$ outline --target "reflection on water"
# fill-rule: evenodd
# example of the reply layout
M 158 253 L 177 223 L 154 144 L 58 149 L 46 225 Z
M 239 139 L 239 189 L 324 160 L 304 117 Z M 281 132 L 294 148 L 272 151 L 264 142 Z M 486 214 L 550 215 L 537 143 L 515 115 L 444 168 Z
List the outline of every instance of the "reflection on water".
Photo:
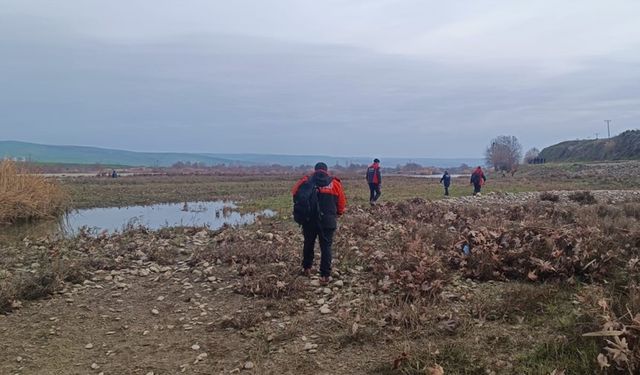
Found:
M 73 211 L 59 222 L 46 222 L 34 224 L 17 225 L 0 228 L 0 240 L 6 240 L 10 239 L 19 240 L 25 237 L 34 237 L 61 234 L 74 236 L 82 228 L 88 228 L 92 233 L 122 231 L 128 228 L 142 226 L 153 230 L 166 227 L 185 226 L 206 226 L 212 229 L 221 228 L 224 224 L 235 226 L 253 223 L 258 216 L 272 217 L 277 213 L 267 210 L 255 213 L 240 214 L 237 210 L 237 206 L 231 202 L 217 201 L 209 202 L 191 202 L 175 204 L 160 204 L 145 206 L 132 206 L 120 208 L 98 208 Z

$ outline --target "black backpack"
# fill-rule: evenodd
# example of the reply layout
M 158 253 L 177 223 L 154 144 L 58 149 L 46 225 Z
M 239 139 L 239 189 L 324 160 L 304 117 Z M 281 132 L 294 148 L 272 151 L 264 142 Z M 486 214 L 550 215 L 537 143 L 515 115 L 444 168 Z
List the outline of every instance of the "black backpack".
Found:
M 301 225 L 316 222 L 314 223 L 319 223 L 321 218 L 321 210 L 320 212 L 318 193 L 319 195 L 319 189 L 313 176 L 300 185 L 300 186 L 293 198 L 294 202 L 293 209 L 293 217 L 295 222 Z
M 366 177 L 368 183 L 373 183 L 376 170 L 374 167 L 370 166 L 367 170 Z
M 476 185 L 480 183 L 480 178 L 479 174 L 478 174 L 474 172 L 471 176 L 471 182 Z

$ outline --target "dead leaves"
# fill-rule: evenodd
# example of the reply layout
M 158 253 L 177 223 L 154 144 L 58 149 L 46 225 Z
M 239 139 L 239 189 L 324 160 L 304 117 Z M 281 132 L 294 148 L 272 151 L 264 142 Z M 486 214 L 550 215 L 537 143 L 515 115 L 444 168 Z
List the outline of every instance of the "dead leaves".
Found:
M 456 319 L 448 319 L 438 323 L 437 326 L 439 330 L 452 334 L 456 331 L 460 324 L 460 322 Z
M 426 374 L 429 375 L 444 375 L 444 371 L 443 367 L 437 364 L 436 363 L 434 367 L 430 367 L 426 369 Z
M 541 273 L 545 273 L 556 272 L 556 270 L 553 266 L 550 261 L 544 260 L 534 257 L 530 257 L 531 264 L 537 267 L 537 270 L 541 272 Z
M 420 366 L 419 371 L 427 375 L 444 375 L 445 373 L 443 367 L 436 363 L 433 366 L 429 367 Z M 398 370 L 402 368 L 403 364 L 409 362 L 409 356 L 406 352 L 402 352 L 399 356 L 394 359 L 392 369 L 394 370 Z
M 459 206 L 404 202 L 397 208 L 391 203 L 375 213 L 386 224 L 378 226 L 385 231 L 385 256 L 369 251 L 370 259 L 379 264 L 373 267 L 380 289 L 386 293 L 402 292 L 412 296 L 434 295 L 447 282 L 448 268 L 458 270 L 466 277 L 478 280 L 524 280 L 537 283 L 551 280 L 580 281 L 599 285 L 616 277 L 621 270 L 635 274 L 640 271 L 640 259 L 637 249 L 640 230 L 614 227 L 604 218 L 593 212 L 593 207 L 557 205 L 550 207 L 523 204 L 500 208 L 488 207 L 469 208 Z M 637 308 L 621 316 L 614 316 L 612 310 L 624 312 L 626 308 L 606 294 L 595 294 L 579 302 L 581 308 L 585 304 L 594 307 L 593 316 L 604 319 L 600 331 L 584 334 L 603 343 L 603 351 L 596 360 L 600 368 L 622 370 L 629 373 L 640 373 L 640 313 Z M 441 331 L 449 332 L 456 329 L 453 322 L 442 321 L 437 324 Z M 388 315 L 389 324 L 401 325 L 406 317 Z M 566 373 L 561 369 L 557 369 L 551 374 L 560 375 Z M 466 244 L 471 252 L 466 256 L 462 250 Z M 399 222 L 404 227 L 402 232 L 395 226 Z
M 351 333 L 354 337 L 356 335 L 360 327 L 360 325 L 356 322 L 354 322 L 351 329 Z
M 378 275 L 377 284 L 378 288 L 385 293 L 398 292 L 414 298 L 424 297 L 433 298 L 439 295 L 449 277 L 442 262 L 442 256 L 435 253 L 434 249 L 429 244 L 415 238 L 403 240 L 398 247 L 388 248 L 386 256 L 375 256 L 379 251 L 375 251 L 369 259 L 373 270 L 373 275 Z
M 599 338 L 603 344 L 603 351 L 595 358 L 601 370 L 610 368 L 630 374 L 636 374 L 640 369 L 640 313 L 631 311 L 631 307 L 638 308 L 640 305 L 635 305 L 628 300 L 623 301 L 627 304 L 623 308 L 627 312 L 618 317 L 614 311 L 620 311 L 620 300 L 610 298 L 603 287 L 597 286 L 587 287 L 579 298 L 592 315 L 599 316 L 602 321 L 602 327 L 600 331 L 585 333 L 584 337 Z M 630 297 L 638 292 L 638 285 L 632 284 L 628 286 Z
M 606 340 L 607 344 L 608 344 L 605 350 L 610 358 L 619 366 L 625 367 L 629 367 L 629 360 L 632 355 L 631 349 L 630 351 L 626 338 L 618 336 L 614 336 L 613 340 Z
M 597 360 L 598 364 L 601 370 L 603 370 L 609 367 L 610 367 L 610 365 L 608 359 L 604 354 L 600 353 L 599 355 L 598 353 Z
M 408 360 L 408 356 L 407 353 L 403 352 L 402 352 L 400 356 L 396 357 L 393 362 L 393 367 L 391 367 L 395 370 L 399 369 L 401 364 L 407 360 Z

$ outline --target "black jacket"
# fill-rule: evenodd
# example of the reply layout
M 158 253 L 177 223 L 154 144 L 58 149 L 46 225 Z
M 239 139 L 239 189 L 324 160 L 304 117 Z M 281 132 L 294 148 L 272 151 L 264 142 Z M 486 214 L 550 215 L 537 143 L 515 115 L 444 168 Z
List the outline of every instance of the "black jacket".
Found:
M 332 229 L 337 227 L 337 216 L 342 215 L 346 208 L 346 199 L 341 182 L 338 178 L 330 176 L 325 172 L 321 171 L 316 171 L 312 176 L 305 176 L 292 188 L 292 195 L 295 196 L 300 186 L 310 178 L 313 177 L 316 185 L 319 189 L 318 202 L 321 213 L 321 226 L 324 228 Z
M 444 183 L 445 188 L 450 186 L 451 178 L 450 174 L 446 173 L 448 174 L 444 174 L 440 180 L 440 183 Z

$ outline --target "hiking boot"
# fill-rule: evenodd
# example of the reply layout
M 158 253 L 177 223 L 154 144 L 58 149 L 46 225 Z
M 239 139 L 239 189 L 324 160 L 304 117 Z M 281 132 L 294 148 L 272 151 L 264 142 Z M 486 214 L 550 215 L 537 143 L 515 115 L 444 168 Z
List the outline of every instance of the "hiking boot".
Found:
M 303 268 L 301 272 L 301 275 L 307 277 L 311 277 L 311 268 Z
M 331 280 L 331 277 L 329 276 L 321 276 L 319 280 L 321 286 L 325 286 L 329 284 Z

